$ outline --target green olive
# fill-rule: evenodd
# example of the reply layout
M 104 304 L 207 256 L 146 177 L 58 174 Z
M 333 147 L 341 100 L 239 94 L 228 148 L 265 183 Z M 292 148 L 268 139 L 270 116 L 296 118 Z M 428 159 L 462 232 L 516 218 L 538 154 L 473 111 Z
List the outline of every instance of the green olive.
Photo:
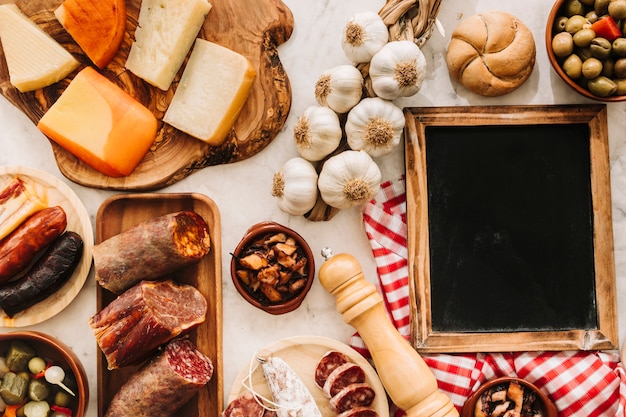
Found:
M 626 57 L 626 38 L 621 37 L 616 39 L 615 39 L 612 44 L 612 51 L 615 56 L 622 57 Z
M 590 28 L 584 28 L 576 32 L 573 36 L 573 41 L 576 46 L 580 48 L 584 48 L 589 46 L 594 38 L 597 38 L 594 30 Z
M 593 10 L 589 11 L 585 16 L 585 17 L 590 24 L 595 23 L 598 19 L 599 17 L 597 13 Z
M 620 20 L 626 18 L 626 0 L 612 0 L 608 6 L 608 12 L 611 17 L 616 20 Z
M 621 58 L 615 61 L 613 71 L 614 77 L 619 78 L 626 78 L 626 58 Z
M 592 56 L 600 60 L 604 60 L 608 59 L 611 53 L 612 47 L 611 42 L 604 38 L 600 37 L 595 37 L 591 42 L 590 47 L 589 45 L 590 51 Z
M 582 75 L 582 61 L 579 56 L 575 54 L 572 54 L 568 57 L 567 57 L 563 63 L 562 67 L 565 73 L 572 79 L 579 79 Z
M 589 23 L 585 17 L 581 15 L 577 14 L 570 17 L 567 21 L 565 25 L 565 30 L 572 35 L 585 27 L 589 25 Z
M 561 17 L 556 18 L 553 26 L 553 33 L 557 33 L 565 31 L 565 27 L 568 20 L 568 17 L 564 16 L 559 16 Z
M 564 7 L 565 13 L 569 16 L 580 15 L 584 14 L 585 8 L 584 4 L 579 0 L 569 0 L 565 3 Z
M 604 15 L 608 13 L 608 6 L 611 1 L 612 0 L 595 0 L 594 5 L 594 9 L 596 13 L 600 16 Z
M 601 73 L 603 68 L 603 64 L 599 59 L 595 58 L 589 58 L 582 63 L 582 73 L 585 78 L 589 79 L 593 79 L 598 77 Z
M 614 59 L 610 58 L 603 62 L 603 68 L 601 74 L 601 75 L 605 76 L 609 78 L 614 78 Z
M 574 47 L 573 38 L 571 34 L 567 32 L 561 32 L 554 36 L 552 43 L 552 48 L 555 55 L 560 58 L 563 58 L 570 55 L 573 51 Z
M 617 84 L 612 80 L 604 76 L 600 76 L 593 79 L 589 80 L 587 87 L 591 93 L 599 97 L 606 97 L 612 95 L 617 89 Z
M 615 92 L 612 94 L 617 95 L 625 95 L 626 93 L 626 79 L 615 79 L 614 82 L 615 82 L 617 87 Z

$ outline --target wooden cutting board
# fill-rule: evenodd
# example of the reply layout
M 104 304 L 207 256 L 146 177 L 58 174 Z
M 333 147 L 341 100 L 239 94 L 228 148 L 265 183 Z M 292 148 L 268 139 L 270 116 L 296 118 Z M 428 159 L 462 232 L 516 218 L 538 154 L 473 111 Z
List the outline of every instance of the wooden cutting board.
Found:
M 255 0 L 253 6 L 240 0 L 212 0 L 213 6 L 198 36 L 229 48 L 246 56 L 257 69 L 257 75 L 248 99 L 226 141 L 220 146 L 212 147 L 161 122 L 153 147 L 132 174 L 123 178 L 108 177 L 94 170 L 51 141 L 52 150 L 61 171 L 68 179 L 88 187 L 119 190 L 154 190 L 173 184 L 199 169 L 209 166 L 241 161 L 256 154 L 272 141 L 284 124 L 291 106 L 291 89 L 288 77 L 279 59 L 277 47 L 289 39 L 293 30 L 293 14 L 280 0 Z M 127 30 L 122 46 L 113 61 L 101 72 L 150 109 L 160 121 L 165 112 L 184 69 L 184 64 L 169 90 L 164 92 L 146 83 L 124 68 L 137 23 L 141 0 L 127 0 Z M 64 80 L 44 89 L 22 94 L 10 84 L 4 53 L 0 45 L 0 92 L 36 124 L 48 108 L 57 100 L 75 73 Z M 82 64 L 79 69 L 91 63 L 54 17 L 53 12 L 63 0 L 0 0 L 0 4 L 15 2 L 22 11 L 78 58 Z

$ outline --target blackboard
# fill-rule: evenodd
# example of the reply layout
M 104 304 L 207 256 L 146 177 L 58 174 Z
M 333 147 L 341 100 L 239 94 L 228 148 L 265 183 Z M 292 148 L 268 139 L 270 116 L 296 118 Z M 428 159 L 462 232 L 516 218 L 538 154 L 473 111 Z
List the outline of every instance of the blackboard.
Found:
M 617 331 L 606 119 L 605 105 L 585 106 L 533 106 L 408 109 L 405 136 L 407 147 L 407 201 L 409 234 L 410 270 L 413 306 L 413 343 L 422 351 L 480 351 L 568 349 L 611 349 L 617 346 Z

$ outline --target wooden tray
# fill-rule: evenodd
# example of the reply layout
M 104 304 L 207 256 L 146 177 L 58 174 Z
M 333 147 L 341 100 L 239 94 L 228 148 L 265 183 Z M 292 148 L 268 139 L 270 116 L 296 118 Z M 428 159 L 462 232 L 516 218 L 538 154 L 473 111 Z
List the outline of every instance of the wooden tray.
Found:
M 314 377 L 315 368 L 319 360 L 327 351 L 334 350 L 339 351 L 345 354 L 354 362 L 363 368 L 366 374 L 366 382 L 376 391 L 376 397 L 372 406 L 377 412 L 380 417 L 389 417 L 389 408 L 385 390 L 375 370 L 364 357 L 349 346 L 336 340 L 318 336 L 296 336 L 279 340 L 257 352 L 257 356 L 266 356 L 273 355 L 284 359 L 300 377 L 314 397 L 323 417 L 336 417 L 336 413 L 330 409 L 329 401 L 319 387 L 315 384 Z M 271 395 L 262 374 L 261 368 L 255 363 L 251 363 L 240 371 L 230 392 L 228 402 L 230 402 L 248 390 L 242 383 L 248 383 L 251 369 L 251 386 L 256 393 L 271 399 Z M 251 361 L 257 362 L 252 357 Z
M 254 2 L 254 13 L 249 10 L 248 3 L 237 0 L 222 0 L 214 4 L 198 36 L 227 47 L 246 56 L 257 70 L 257 76 L 247 101 L 226 141 L 220 146 L 212 147 L 161 122 L 153 147 L 132 174 L 123 178 L 112 178 L 99 173 L 79 160 L 56 144 L 51 142 L 55 158 L 63 175 L 79 184 L 96 188 L 124 190 L 155 190 L 177 182 L 195 171 L 208 166 L 240 161 L 258 153 L 271 142 L 284 125 L 291 106 L 291 87 L 278 55 L 277 47 L 288 40 L 293 30 L 293 17 L 290 10 L 279 0 L 259 0 Z M 114 60 L 101 72 L 145 105 L 161 120 L 172 97 L 182 72 L 182 68 L 168 91 L 164 92 L 146 83 L 124 68 L 136 26 L 141 0 L 127 0 L 127 31 L 121 48 Z M 4 53 L 0 45 L 0 92 L 36 124 L 48 108 L 55 102 L 75 74 L 70 75 L 67 79 L 44 89 L 22 94 L 10 84 Z M 28 1 L 24 0 L 0 0 L 0 4 L 15 2 L 23 12 L 77 57 L 83 65 L 91 65 L 87 58 L 54 17 L 53 12 L 63 0 Z
M 0 327 L 21 327 L 36 324 L 48 319 L 60 312 L 78 295 L 88 277 L 92 261 L 92 250 L 94 238 L 90 219 L 86 209 L 74 192 L 64 183 L 49 173 L 35 169 L 17 166 L 1 166 L 0 171 L 0 188 L 17 175 L 33 182 L 39 191 L 47 195 L 49 206 L 61 206 L 66 213 L 67 221 L 66 230 L 73 231 L 79 234 L 84 242 L 83 255 L 72 276 L 59 290 L 44 300 L 10 318 L 0 309 Z
M 208 255 L 197 264 L 183 269 L 176 274 L 177 281 L 195 285 L 208 301 L 207 321 L 189 333 L 190 337 L 202 352 L 209 356 L 214 366 L 214 374 L 208 386 L 176 413 L 177 417 L 220 417 L 223 405 L 222 297 L 221 288 L 221 227 L 219 211 L 214 202 L 207 196 L 200 194 L 170 194 L 146 193 L 113 196 L 103 202 L 98 211 L 96 219 L 96 244 L 143 221 L 168 213 L 183 210 L 193 210 L 202 216 L 208 224 L 211 237 L 211 249 Z M 107 361 L 100 350 L 97 356 L 98 388 L 98 417 L 103 416 L 112 398 L 129 376 L 137 370 L 137 366 L 120 368 L 112 371 L 107 369 Z M 97 306 L 98 312 L 114 299 L 114 295 L 98 285 L 97 292 Z

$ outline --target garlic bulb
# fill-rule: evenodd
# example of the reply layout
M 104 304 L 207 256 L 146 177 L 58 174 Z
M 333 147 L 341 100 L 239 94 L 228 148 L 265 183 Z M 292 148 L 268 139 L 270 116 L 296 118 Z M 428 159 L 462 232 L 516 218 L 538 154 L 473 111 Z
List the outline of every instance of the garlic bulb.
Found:
M 315 85 L 315 96 L 317 101 L 320 105 L 328 107 L 339 114 L 348 112 L 351 108 L 359 102 L 363 93 L 363 77 L 360 71 L 355 67 L 351 65 L 339 65 L 324 72 L 318 79 Z
M 388 154 L 399 144 L 405 124 L 405 118 L 402 110 L 390 101 L 384 100 L 378 97 L 364 99 L 349 112 L 345 125 L 345 130 L 348 144 L 352 150 L 363 150 L 373 157 L 378 157 Z
M 342 137 L 342 131 L 339 119 L 337 115 L 332 109 L 322 106 L 309 106 L 304 112 L 294 127 L 294 140 L 298 152 L 300 156 L 309 161 L 319 161 L 335 150 L 338 146 Z
M 413 42 L 409 40 L 390 41 L 375 54 L 370 63 L 369 73 L 372 81 L 372 88 L 375 94 L 384 99 L 392 100 L 401 97 L 407 97 L 416 94 L 420 89 L 425 77 L 426 67 L 426 62 L 425 57 L 420 48 Z
M 330 158 L 325 162 L 319 175 L 318 186 L 321 196 L 325 203 L 332 207 L 340 209 L 347 209 L 367 202 L 373 198 L 379 191 L 382 178 L 382 174 L 378 166 L 365 151 L 348 150 L 340 153 Z
M 369 62 L 376 52 L 377 52 L 388 42 L 389 32 L 385 23 L 380 15 L 372 11 L 364 11 L 353 15 L 348 21 L 343 31 L 341 45 L 347 57 L 355 63 L 362 63 Z
M 308 161 L 298 156 L 287 161 L 278 172 L 274 174 L 272 190 L 272 195 L 279 198 L 278 206 L 283 211 L 293 216 L 303 215 L 312 209 L 316 203 L 318 195 L 317 180 L 318 182 L 318 175 L 313 165 Z

